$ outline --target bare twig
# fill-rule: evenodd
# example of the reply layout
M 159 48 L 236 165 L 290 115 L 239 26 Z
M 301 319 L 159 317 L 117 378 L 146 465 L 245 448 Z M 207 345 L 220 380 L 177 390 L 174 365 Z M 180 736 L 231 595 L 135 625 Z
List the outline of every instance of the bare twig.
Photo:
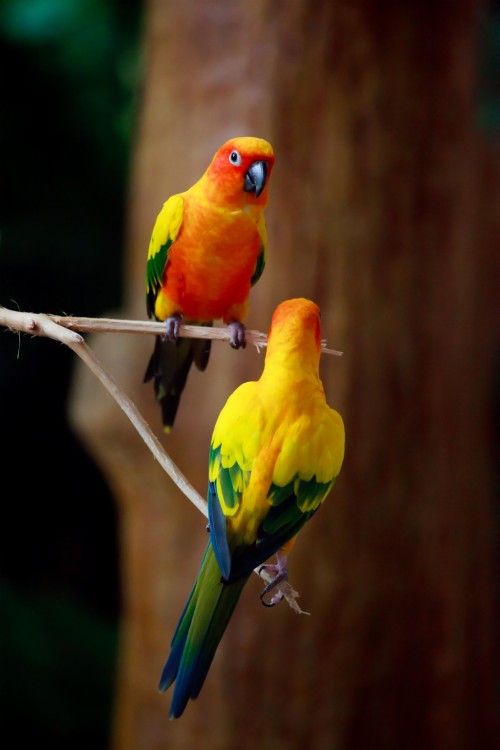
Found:
M 152 453 L 169 476 L 191 502 L 207 517 L 207 504 L 171 459 L 140 413 L 135 405 L 119 387 L 113 378 L 102 366 L 93 352 L 82 339 L 82 341 L 67 345 L 83 360 L 112 396 L 125 413 Z
M 58 324 L 72 330 L 121 333 L 132 333 L 154 335 L 165 334 L 165 324 L 160 322 L 136 320 L 124 320 L 104 318 L 62 316 L 50 315 L 51 319 Z M 198 326 L 181 323 L 179 329 L 179 336 L 190 338 L 212 339 L 224 341 L 229 341 L 232 333 L 228 327 L 218 327 Z M 246 329 L 246 340 L 258 349 L 267 345 L 267 335 L 256 330 Z M 322 341 L 322 353 L 330 354 L 336 356 L 342 356 L 342 351 L 326 348 L 326 342 Z
M 119 387 L 113 378 L 100 363 L 81 335 L 75 330 L 110 332 L 160 334 L 164 332 L 164 326 L 159 323 L 144 321 L 125 321 L 109 319 L 77 318 L 20 312 L 0 306 L 0 325 L 10 330 L 21 331 L 32 335 L 47 337 L 63 343 L 73 350 L 85 363 L 107 390 L 127 416 L 154 456 L 170 477 L 192 503 L 207 517 L 207 504 L 170 458 L 134 404 Z M 228 329 L 188 325 L 182 324 L 180 331 L 181 336 L 230 340 L 230 334 Z M 301 609 L 296 600 L 298 595 L 286 580 L 276 585 L 294 612 L 307 614 Z M 246 330 L 247 340 L 258 348 L 267 344 L 267 337 L 260 332 Z M 339 355 L 343 353 L 323 348 L 324 352 Z M 254 571 L 267 581 L 265 571 Z

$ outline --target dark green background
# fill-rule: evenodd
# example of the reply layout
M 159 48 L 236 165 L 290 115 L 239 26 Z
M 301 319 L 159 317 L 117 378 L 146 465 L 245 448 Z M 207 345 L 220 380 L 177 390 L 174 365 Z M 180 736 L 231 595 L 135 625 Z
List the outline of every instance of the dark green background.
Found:
M 67 425 L 65 409 L 75 355 L 55 342 L 1 331 L 0 336 L 0 412 L 2 481 L 0 539 L 0 731 L 18 747 L 46 744 L 54 750 L 65 748 L 108 748 L 120 604 L 117 549 L 116 511 L 112 497 L 101 476 Z M 11 0 L 0 3 L 0 304 L 26 311 L 98 316 L 120 303 L 126 189 L 129 155 L 141 71 L 139 49 L 142 20 L 142 3 L 116 0 Z

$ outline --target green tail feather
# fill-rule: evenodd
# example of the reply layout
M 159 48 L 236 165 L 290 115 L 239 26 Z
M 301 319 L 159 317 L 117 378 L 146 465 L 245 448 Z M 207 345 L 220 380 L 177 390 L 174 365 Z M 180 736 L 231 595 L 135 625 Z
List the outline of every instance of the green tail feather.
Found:
M 173 426 L 183 390 L 191 367 L 194 362 L 198 369 L 204 371 L 208 363 L 211 344 L 210 340 L 179 338 L 176 343 L 171 342 L 165 338 L 158 336 L 155 341 L 155 346 L 144 377 L 144 383 L 154 379 L 154 390 L 161 407 L 163 428 L 168 433 Z
M 162 673 L 159 686 L 160 691 L 164 691 L 175 681 L 174 691 L 169 715 L 171 719 L 181 717 L 189 699 L 197 698 L 204 683 L 219 643 L 223 635 L 249 575 L 230 583 L 223 581 L 210 541 L 209 542 L 194 586 L 180 619 L 171 644 L 171 651 Z

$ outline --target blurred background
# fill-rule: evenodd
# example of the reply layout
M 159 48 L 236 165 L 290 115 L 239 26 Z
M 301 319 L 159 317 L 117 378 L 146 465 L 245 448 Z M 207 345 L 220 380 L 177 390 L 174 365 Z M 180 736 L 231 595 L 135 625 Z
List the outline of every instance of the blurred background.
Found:
M 108 748 L 120 602 L 116 507 L 106 481 L 67 422 L 67 402 L 74 362 L 72 352 L 44 340 L 22 340 L 3 331 L 0 337 L 0 421 L 3 435 L 2 466 L 3 481 L 0 556 L 0 725 L 6 736 L 16 736 L 20 746 L 42 741 L 54 747 Z M 1 113 L 0 304 L 22 310 L 101 315 L 106 308 L 118 305 L 122 296 L 127 183 L 134 115 L 141 74 L 142 3 L 107 0 L 2 0 L 0 7 Z
M 274 306 L 284 298 L 303 294 L 319 301 L 327 343 L 346 352 L 342 361 L 321 362 L 328 400 L 343 413 L 347 432 L 346 466 L 321 524 L 306 530 L 290 573 L 311 619 L 257 609 L 251 594 L 239 607 L 200 699 L 174 724 L 167 722 L 169 696 L 157 696 L 157 683 L 173 628 L 194 578 L 206 539 L 203 521 L 164 477 L 117 408 L 64 348 L 52 341 L 0 332 L 0 413 L 3 481 L 0 550 L 0 726 L 21 748 L 36 741 L 57 748 L 315 748 L 411 750 L 493 748 L 499 704 L 498 609 L 498 332 L 494 278 L 499 266 L 500 3 L 376 3 L 358 0 L 219 2 L 84 0 L 1 0 L 0 5 L 0 305 L 24 311 L 145 318 L 144 281 L 146 251 L 154 219 L 167 195 L 187 188 L 204 170 L 218 146 L 231 135 L 254 134 L 270 139 L 277 151 L 268 216 L 269 265 L 252 295 L 248 327 L 266 331 Z M 213 423 L 227 396 L 240 381 L 259 375 L 263 360 L 253 350 L 238 354 L 216 345 L 206 374 L 192 373 L 178 416 L 179 430 L 163 443 L 202 495 L 206 484 L 206 456 Z M 88 339 L 160 436 L 159 412 L 142 377 L 153 342 L 145 337 L 109 336 Z

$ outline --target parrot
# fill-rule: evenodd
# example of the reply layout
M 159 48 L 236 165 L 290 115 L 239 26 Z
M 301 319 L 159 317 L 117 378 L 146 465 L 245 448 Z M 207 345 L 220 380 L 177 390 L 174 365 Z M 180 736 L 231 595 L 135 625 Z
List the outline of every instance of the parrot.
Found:
M 231 329 L 230 345 L 236 349 L 246 346 L 244 321 L 248 311 L 250 289 L 261 277 L 266 261 L 267 231 L 263 212 L 268 203 L 268 185 L 274 162 L 274 149 L 268 141 L 255 137 L 237 137 L 227 141 L 219 148 L 202 177 L 186 191 L 169 197 L 157 217 L 150 240 L 146 268 L 146 310 L 149 318 L 165 322 L 165 334 L 158 336 L 144 376 L 145 383 L 153 380 L 156 397 L 160 404 L 164 433 L 171 432 L 183 390 L 193 361 L 201 372 L 207 367 L 211 340 L 179 338 L 179 322 L 210 326 L 217 319 L 222 319 Z
M 343 463 L 345 440 L 344 423 L 339 413 L 328 405 L 319 372 L 321 341 L 319 308 L 313 301 L 303 298 L 284 300 L 275 308 L 269 331 L 264 366 L 260 379 L 243 383 L 229 396 L 215 423 L 209 449 L 207 502 L 209 539 L 196 580 L 172 638 L 169 655 L 160 677 L 159 689 L 162 693 L 175 682 L 168 718 L 175 719 L 182 715 L 189 700 L 199 695 L 220 642 L 244 587 L 254 569 L 265 567 L 271 579 L 261 594 L 262 604 L 274 607 L 284 595 L 276 585 L 288 577 L 287 558 L 302 527 L 318 510 L 334 485 Z M 274 590 L 272 598 L 267 604 L 264 598 Z M 276 564 L 265 563 L 276 554 Z

